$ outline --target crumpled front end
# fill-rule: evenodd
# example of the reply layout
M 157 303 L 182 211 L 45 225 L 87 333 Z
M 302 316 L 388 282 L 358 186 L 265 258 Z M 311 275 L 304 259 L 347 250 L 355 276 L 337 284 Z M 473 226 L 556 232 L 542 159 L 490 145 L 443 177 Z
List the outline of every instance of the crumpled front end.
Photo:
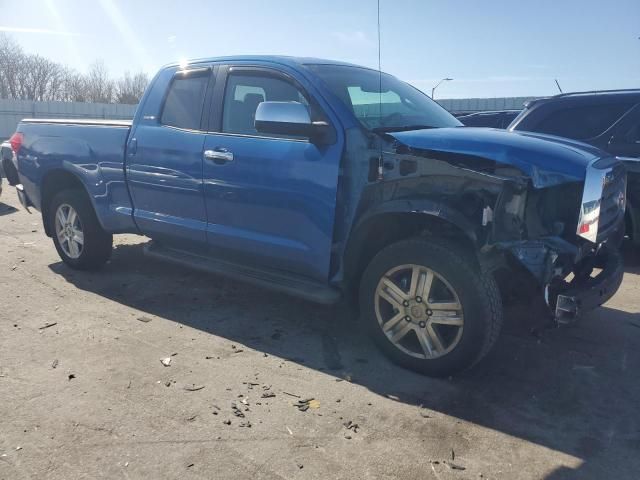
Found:
M 612 157 L 595 161 L 588 166 L 584 185 L 577 183 L 530 191 L 518 217 L 522 220 L 527 239 L 511 242 L 502 240 L 499 245 L 507 250 L 509 256 L 525 268 L 543 288 L 546 302 L 558 322 L 568 322 L 584 312 L 600 306 L 615 294 L 621 284 L 624 271 L 622 258 L 619 248 L 624 235 L 624 219 L 626 187 L 626 173 L 623 166 Z

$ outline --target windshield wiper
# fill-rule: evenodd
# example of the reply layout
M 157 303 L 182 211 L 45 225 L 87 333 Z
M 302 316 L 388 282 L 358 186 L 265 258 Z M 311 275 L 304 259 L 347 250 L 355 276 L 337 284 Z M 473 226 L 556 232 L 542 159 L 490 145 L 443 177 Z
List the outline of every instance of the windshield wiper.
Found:
M 371 130 L 375 133 L 386 133 L 407 131 L 438 128 L 434 126 L 428 125 L 421 125 L 416 125 L 391 126 L 376 127 Z

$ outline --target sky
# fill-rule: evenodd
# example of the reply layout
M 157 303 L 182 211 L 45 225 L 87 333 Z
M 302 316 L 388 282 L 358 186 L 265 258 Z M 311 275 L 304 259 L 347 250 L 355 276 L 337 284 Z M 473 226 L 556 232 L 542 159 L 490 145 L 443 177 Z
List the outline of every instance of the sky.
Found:
M 454 79 L 442 84 L 435 93 L 437 98 L 537 96 L 557 94 L 556 77 L 564 91 L 640 87 L 640 0 L 380 0 L 381 48 L 382 69 L 429 93 L 434 85 L 447 76 Z M 0 0 L 0 30 L 14 39 L 28 52 L 39 54 L 84 72 L 96 60 L 103 60 L 113 76 L 141 70 L 153 74 L 161 65 L 182 59 L 241 54 L 279 54 L 320 57 L 345 61 L 378 68 L 377 0 L 147 0 Z

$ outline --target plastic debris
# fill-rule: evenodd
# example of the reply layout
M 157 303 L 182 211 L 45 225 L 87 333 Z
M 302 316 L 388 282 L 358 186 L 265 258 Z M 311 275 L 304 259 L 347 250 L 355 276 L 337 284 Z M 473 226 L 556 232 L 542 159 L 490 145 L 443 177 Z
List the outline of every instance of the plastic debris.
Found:
M 168 367 L 171 365 L 171 357 L 167 357 L 160 360 L 163 366 Z
M 196 391 L 204 389 L 206 387 L 203 385 L 197 385 L 193 384 L 191 385 L 187 385 L 182 388 L 187 391 Z

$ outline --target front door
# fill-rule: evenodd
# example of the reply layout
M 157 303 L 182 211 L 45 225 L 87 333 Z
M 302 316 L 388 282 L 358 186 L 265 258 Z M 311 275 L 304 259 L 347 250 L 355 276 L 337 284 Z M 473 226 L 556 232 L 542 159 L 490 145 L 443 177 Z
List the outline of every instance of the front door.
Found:
M 342 147 L 339 139 L 333 145 L 317 145 L 303 138 L 259 134 L 253 125 L 257 105 L 263 101 L 298 101 L 310 106 L 312 116 L 324 116 L 321 109 L 302 86 L 292 76 L 270 68 L 232 66 L 221 70 L 212 108 L 219 116 L 219 120 L 205 140 L 204 183 L 208 225 L 207 230 L 209 247 L 212 254 L 241 264 L 296 273 L 311 279 L 326 281 L 330 262 L 340 158 Z M 221 84 L 223 76 L 227 86 Z
M 127 178 L 134 205 L 134 217 L 138 226 L 145 235 L 177 248 L 188 249 L 206 249 L 206 226 L 207 220 L 203 189 L 202 168 L 203 160 L 202 155 L 206 134 L 201 125 L 206 94 L 211 76 L 211 68 L 200 68 L 192 70 L 177 70 L 172 72 L 173 78 L 169 81 L 167 94 L 156 119 L 142 122 L 132 134 L 128 150 L 127 169 Z

